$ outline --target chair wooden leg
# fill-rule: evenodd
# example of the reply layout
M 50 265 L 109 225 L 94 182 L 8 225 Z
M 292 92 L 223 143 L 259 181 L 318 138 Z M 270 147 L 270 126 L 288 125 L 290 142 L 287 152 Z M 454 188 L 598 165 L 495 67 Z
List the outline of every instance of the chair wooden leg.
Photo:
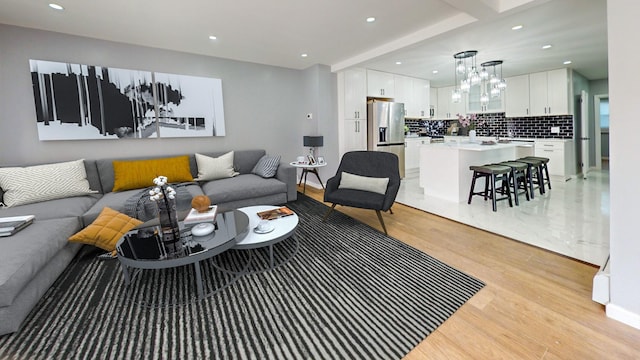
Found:
M 393 214 L 392 208 L 388 208 L 390 209 L 388 210 L 390 214 Z
M 322 220 L 322 222 L 326 222 L 325 221 L 334 209 L 335 208 L 337 204 L 333 203 L 331 207 L 326 213 Z
M 388 235 L 387 230 L 382 217 L 380 210 L 375 210 L 379 220 L 381 224 L 384 231 L 385 235 Z

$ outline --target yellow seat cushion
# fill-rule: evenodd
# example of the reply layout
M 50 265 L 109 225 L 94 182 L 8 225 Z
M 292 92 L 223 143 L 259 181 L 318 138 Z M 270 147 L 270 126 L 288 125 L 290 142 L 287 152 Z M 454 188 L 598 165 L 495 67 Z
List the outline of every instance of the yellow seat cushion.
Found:
M 95 246 L 108 251 L 114 251 L 118 240 L 126 233 L 143 222 L 107 207 L 105 207 L 101 212 L 94 222 L 68 239 L 71 242 L 76 242 Z
M 114 176 L 114 183 L 113 192 L 120 191 L 143 188 L 153 186 L 153 179 L 159 176 L 166 176 L 169 182 L 173 183 L 178 182 L 193 181 L 189 163 L 189 157 L 186 155 L 175 157 L 154 159 L 122 161 L 118 160 L 113 160 Z

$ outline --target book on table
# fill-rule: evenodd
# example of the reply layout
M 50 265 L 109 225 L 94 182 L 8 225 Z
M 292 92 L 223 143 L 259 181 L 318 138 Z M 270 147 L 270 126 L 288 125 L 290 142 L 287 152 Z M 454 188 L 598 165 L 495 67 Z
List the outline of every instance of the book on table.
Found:
M 257 213 L 258 216 L 263 220 L 270 220 L 277 219 L 282 217 L 289 216 L 294 214 L 292 210 L 285 206 L 274 209 L 262 211 Z
M 14 234 L 23 229 L 32 223 L 35 218 L 35 215 L 26 215 L 24 216 L 0 217 L 0 237 L 10 236 Z
M 208 211 L 204 212 L 199 212 L 195 209 L 192 208 L 186 216 L 183 222 L 185 225 L 202 223 L 205 222 L 215 223 L 216 219 L 217 211 L 217 206 L 215 205 L 210 206 Z

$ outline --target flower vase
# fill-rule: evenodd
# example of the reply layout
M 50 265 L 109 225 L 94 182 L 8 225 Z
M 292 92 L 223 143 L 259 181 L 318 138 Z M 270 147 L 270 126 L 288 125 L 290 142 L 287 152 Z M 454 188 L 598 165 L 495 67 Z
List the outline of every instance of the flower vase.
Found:
M 474 143 L 476 140 L 476 130 L 474 129 L 468 131 L 469 141 L 469 142 Z
M 175 199 L 164 198 L 157 201 L 159 221 L 160 223 L 162 240 L 166 253 L 166 258 L 174 258 L 180 254 L 183 248 L 181 240 L 178 220 L 177 216 Z

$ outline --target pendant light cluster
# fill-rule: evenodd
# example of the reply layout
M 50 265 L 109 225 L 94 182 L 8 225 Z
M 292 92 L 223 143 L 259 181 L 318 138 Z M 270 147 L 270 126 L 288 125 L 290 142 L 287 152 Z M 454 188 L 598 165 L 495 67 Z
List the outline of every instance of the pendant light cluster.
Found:
M 457 53 L 453 55 L 455 64 L 455 88 L 452 93 L 452 102 L 459 103 L 462 99 L 462 93 L 468 93 L 472 86 L 481 86 L 481 95 L 480 100 L 482 104 L 487 104 L 491 98 L 496 98 L 501 96 L 501 92 L 506 88 L 506 82 L 502 76 L 502 60 L 495 60 L 482 63 L 479 70 L 478 69 L 476 60 L 477 50 L 468 50 Z M 499 77 L 496 67 L 500 66 Z M 462 78 L 458 83 L 458 77 Z

